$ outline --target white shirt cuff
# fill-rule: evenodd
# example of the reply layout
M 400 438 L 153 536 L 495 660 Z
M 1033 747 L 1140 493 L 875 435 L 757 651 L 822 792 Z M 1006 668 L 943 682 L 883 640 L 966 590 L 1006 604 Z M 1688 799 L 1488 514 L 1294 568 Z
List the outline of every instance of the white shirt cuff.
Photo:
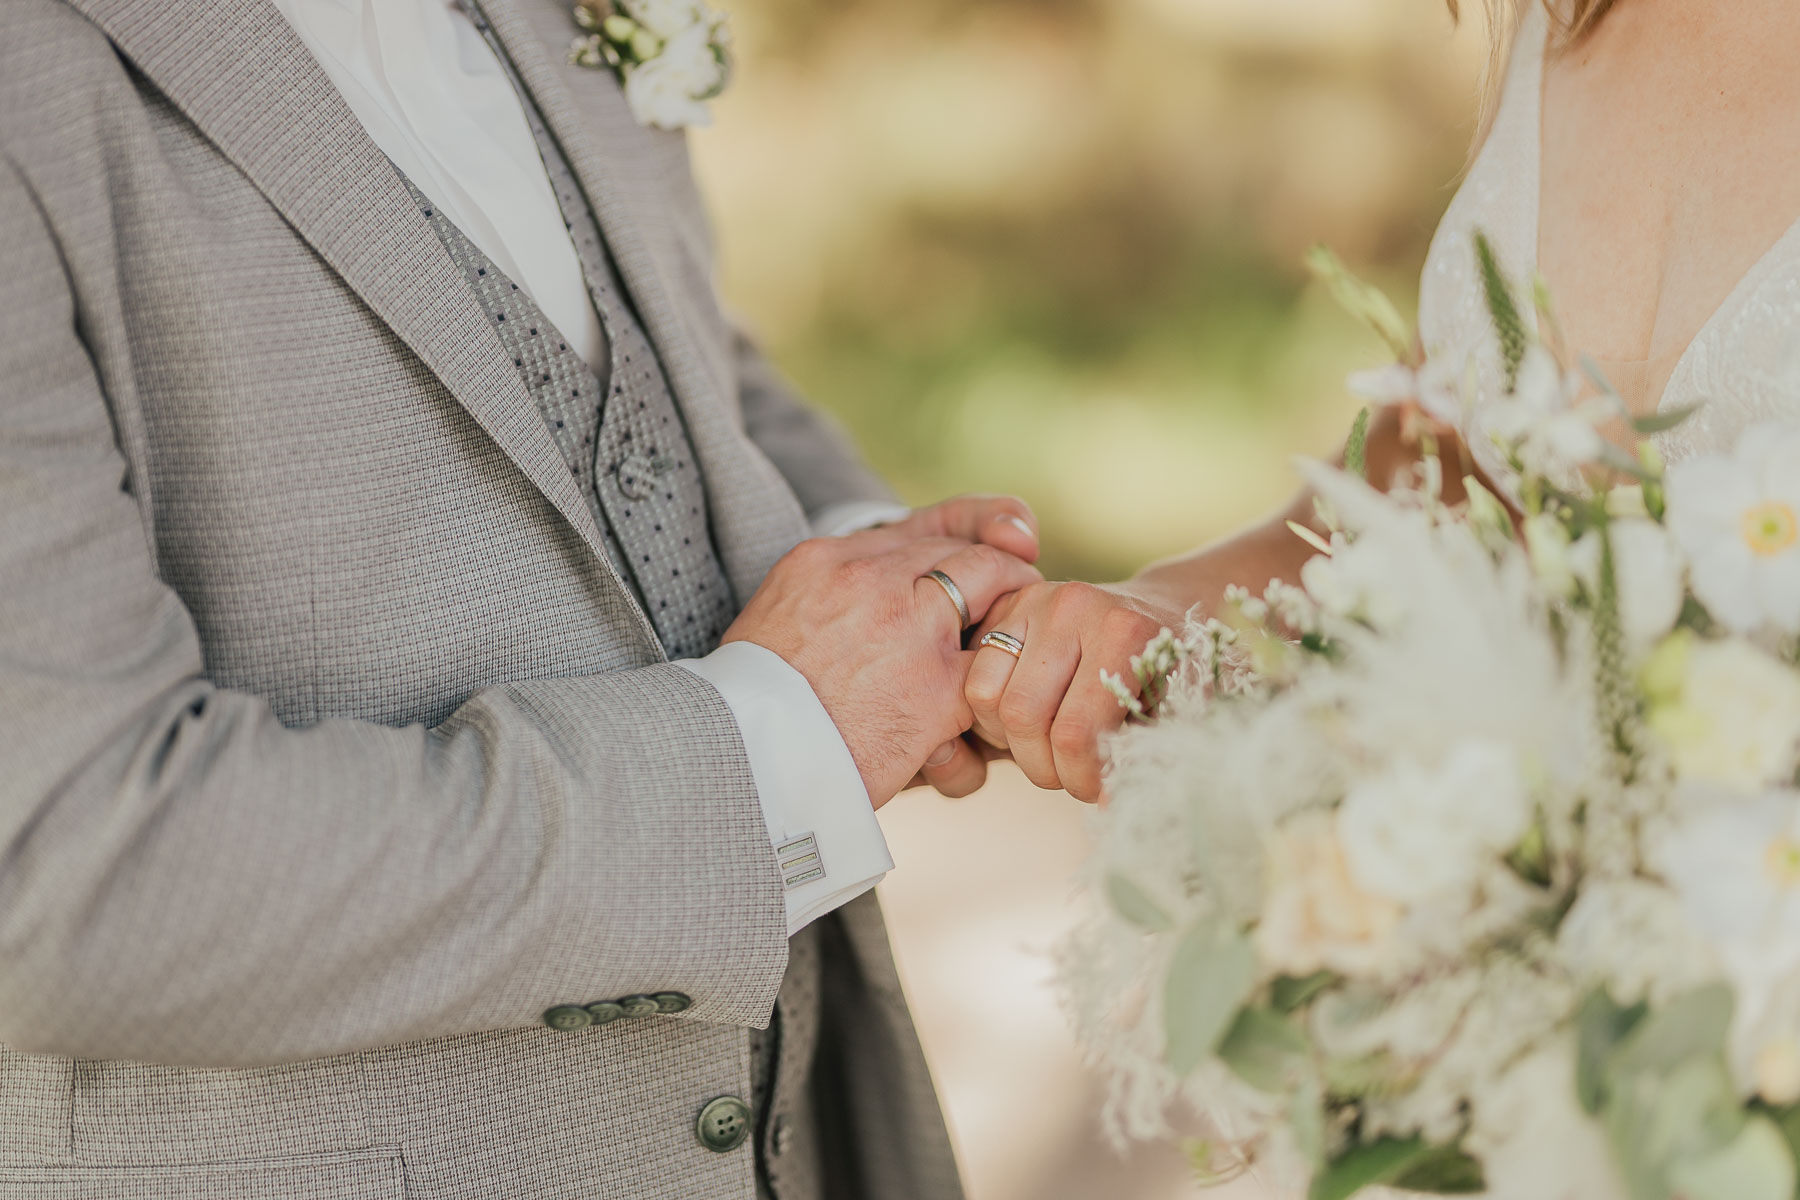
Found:
M 676 662 L 716 687 L 739 726 L 768 831 L 783 876 L 789 936 L 874 887 L 894 865 L 857 767 L 835 725 L 804 676 L 771 651 L 749 642 L 732 642 L 701 658 Z
M 876 526 L 904 520 L 912 511 L 905 506 L 886 501 L 850 501 L 826 506 L 810 519 L 814 537 L 843 536 Z

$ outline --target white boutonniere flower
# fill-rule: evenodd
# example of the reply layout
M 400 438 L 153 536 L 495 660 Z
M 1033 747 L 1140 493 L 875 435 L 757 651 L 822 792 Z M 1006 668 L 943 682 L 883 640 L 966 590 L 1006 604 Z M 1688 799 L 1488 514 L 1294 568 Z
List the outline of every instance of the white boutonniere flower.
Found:
M 707 103 L 723 92 L 731 73 L 730 40 L 725 18 L 698 0 L 588 0 L 573 9 L 575 20 L 583 32 L 571 45 L 570 60 L 574 65 L 617 72 L 633 115 L 644 125 L 672 131 L 711 124 Z

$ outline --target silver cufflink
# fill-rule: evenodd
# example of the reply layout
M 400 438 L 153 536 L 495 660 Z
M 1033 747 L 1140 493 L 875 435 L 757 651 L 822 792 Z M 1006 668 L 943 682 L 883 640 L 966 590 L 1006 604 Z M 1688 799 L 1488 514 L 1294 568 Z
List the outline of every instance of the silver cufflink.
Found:
M 808 832 L 777 845 L 776 854 L 786 890 L 791 890 L 807 883 L 824 877 L 825 871 L 814 834 Z

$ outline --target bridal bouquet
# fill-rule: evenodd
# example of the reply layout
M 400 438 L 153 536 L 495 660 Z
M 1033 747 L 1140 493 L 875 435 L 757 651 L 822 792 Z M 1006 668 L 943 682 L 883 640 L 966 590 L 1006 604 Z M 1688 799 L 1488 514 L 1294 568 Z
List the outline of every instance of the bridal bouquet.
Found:
M 1061 952 L 1076 1020 L 1110 1079 L 1109 1117 L 1119 1135 L 1159 1137 L 1182 1100 L 1208 1115 L 1209 1141 L 1188 1144 L 1199 1169 L 1217 1176 L 1251 1168 L 1316 1200 L 1339 1200 L 1374 1189 L 1529 1200 L 1794 1200 L 1800 1104 L 1800 427 L 1755 428 L 1731 453 L 1665 466 L 1648 442 L 1633 456 L 1604 435 L 1630 425 L 1598 374 L 1567 364 L 1543 290 L 1522 301 L 1477 238 L 1495 336 L 1487 371 L 1422 359 L 1386 301 L 1343 275 L 1336 284 L 1394 345 L 1403 364 L 1353 381 L 1362 392 L 1394 405 L 1428 447 L 1435 427 L 1474 422 L 1511 504 L 1471 477 L 1451 504 L 1437 458 L 1385 494 L 1362 479 L 1361 422 L 1341 470 L 1310 468 L 1325 534 L 1297 581 L 1230 595 L 1225 611 L 1177 636 L 1166 633 L 1135 663 L 1140 689 L 1111 681 L 1138 719 L 1117 741 L 1093 877 L 1096 910 Z

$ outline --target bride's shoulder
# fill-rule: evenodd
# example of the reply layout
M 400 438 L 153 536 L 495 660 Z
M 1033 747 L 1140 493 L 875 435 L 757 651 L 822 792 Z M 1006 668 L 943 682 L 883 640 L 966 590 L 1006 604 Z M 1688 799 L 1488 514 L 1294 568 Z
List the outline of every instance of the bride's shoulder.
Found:
M 1516 278 L 1526 278 L 1535 272 L 1542 67 L 1549 22 L 1540 4 L 1530 3 L 1511 40 L 1493 110 L 1483 121 L 1464 178 L 1452 197 L 1430 245 L 1420 285 L 1420 329 L 1428 350 L 1466 344 L 1486 323 L 1473 247 L 1473 233 L 1483 231 L 1494 246 L 1502 267 Z

